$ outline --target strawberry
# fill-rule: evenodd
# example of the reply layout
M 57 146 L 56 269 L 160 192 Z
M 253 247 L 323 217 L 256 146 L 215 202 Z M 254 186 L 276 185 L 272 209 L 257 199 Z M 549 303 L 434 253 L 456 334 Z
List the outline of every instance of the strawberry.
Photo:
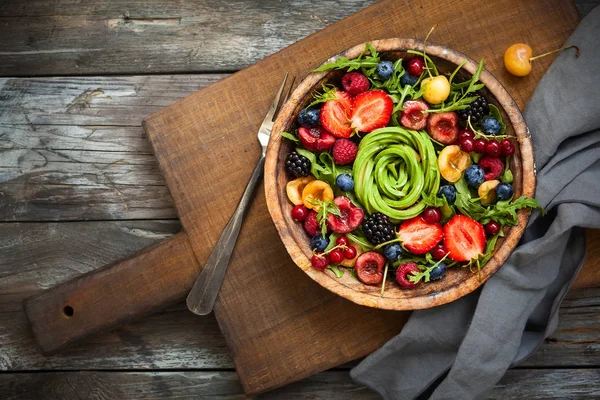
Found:
M 329 133 L 323 128 L 319 126 L 311 128 L 302 127 L 298 128 L 298 136 L 303 146 L 307 149 L 314 152 L 319 152 L 328 150 L 334 145 L 335 141 L 335 137 Z
M 385 91 L 379 90 L 371 90 L 359 94 L 354 98 L 351 115 L 352 127 L 361 132 L 370 132 L 376 129 L 387 126 L 391 117 L 393 106 L 393 100 L 387 95 Z
M 421 100 L 411 100 L 404 102 L 402 106 L 404 110 L 402 111 L 400 121 L 401 125 L 409 129 L 416 130 L 420 130 L 425 128 L 429 114 L 422 112 L 429 109 L 427 103 Z
M 358 151 L 358 147 L 355 143 L 348 139 L 338 139 L 333 146 L 332 154 L 333 160 L 336 165 L 347 165 L 352 163 L 355 159 Z
M 440 223 L 428 224 L 422 216 L 418 216 L 403 222 L 398 229 L 398 234 L 405 248 L 414 254 L 425 254 L 431 250 L 442 240 L 443 236 L 442 227 Z
M 334 200 L 340 211 L 342 217 L 329 213 L 327 217 L 327 225 L 331 231 L 338 233 L 347 233 L 352 231 L 359 227 L 364 218 L 364 211 L 360 208 L 355 206 L 348 197 L 342 196 L 338 196 Z
M 456 141 L 459 133 L 458 116 L 457 112 L 442 112 L 440 113 L 432 113 L 427 122 L 427 132 L 433 139 L 443 144 L 450 144 Z
M 444 244 L 449 253 L 449 258 L 455 261 L 469 261 L 476 258 L 485 252 L 486 239 L 484 227 L 478 222 L 464 215 L 456 215 L 444 225 Z
M 385 264 L 385 258 L 380 254 L 374 251 L 369 251 L 360 255 L 357 259 L 355 265 L 355 269 L 358 279 L 365 284 L 370 285 L 376 285 L 381 283 L 383 279 L 383 268 Z
M 352 98 L 345 92 L 337 90 L 335 93 L 336 99 L 326 101 L 321 110 L 320 117 L 321 125 L 329 132 L 333 135 L 340 138 L 347 138 L 351 136 L 353 132 L 349 119 L 352 109 Z
M 308 234 L 312 237 L 316 235 L 319 231 L 319 225 L 317 219 L 317 214 L 318 213 L 313 210 L 311 210 L 308 214 L 304 221 L 304 228 Z

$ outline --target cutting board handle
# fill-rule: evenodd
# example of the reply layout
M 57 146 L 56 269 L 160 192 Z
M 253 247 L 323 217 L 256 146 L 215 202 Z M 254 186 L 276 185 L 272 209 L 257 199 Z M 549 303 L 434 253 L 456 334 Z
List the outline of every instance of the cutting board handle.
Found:
M 32 326 L 35 337 L 44 354 L 49 354 L 87 336 L 102 331 L 113 329 L 125 323 L 155 312 L 184 299 L 190 290 L 201 268 L 195 257 L 186 234 L 182 232 L 169 239 L 146 248 L 131 257 L 119 261 L 73 279 L 24 300 L 23 305 L 26 314 Z

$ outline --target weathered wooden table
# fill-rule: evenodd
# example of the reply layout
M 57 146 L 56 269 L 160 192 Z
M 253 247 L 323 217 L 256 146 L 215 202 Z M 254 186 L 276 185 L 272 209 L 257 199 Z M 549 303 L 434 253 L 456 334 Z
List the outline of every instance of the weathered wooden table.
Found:
M 48 358 L 38 352 L 21 306 L 22 298 L 123 257 L 180 230 L 174 208 L 140 124 L 143 117 L 299 39 L 373 3 L 369 1 L 235 1 L 231 2 L 182 0 L 174 3 L 158 0 L 138 2 L 99 0 L 85 1 L 4 0 L 0 8 L 0 93 L 0 399 L 33 399 L 238 398 L 244 398 L 224 340 L 213 317 L 195 317 L 182 304 L 139 322 L 91 339 Z M 532 357 L 504 377 L 490 398 L 600 398 L 600 288 L 573 289 L 561 310 L 561 322 L 556 332 Z M 346 365 L 267 394 L 265 398 L 367 399 L 377 396 L 351 383 Z M 576 2 L 581 14 L 587 13 L 599 0 Z M 600 258 L 597 248 L 590 248 L 588 258 Z

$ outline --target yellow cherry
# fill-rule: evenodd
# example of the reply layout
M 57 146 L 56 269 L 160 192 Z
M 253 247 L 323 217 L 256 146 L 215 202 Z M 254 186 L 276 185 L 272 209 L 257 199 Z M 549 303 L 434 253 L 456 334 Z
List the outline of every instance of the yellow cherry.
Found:
M 471 159 L 468 153 L 461 150 L 459 146 L 455 145 L 451 145 L 445 147 L 440 153 L 438 157 L 438 167 L 441 175 L 446 181 L 453 183 L 459 180 L 463 174 L 463 173 L 471 164 Z
M 484 182 L 479 186 L 478 191 L 478 196 L 480 197 L 480 201 L 482 205 L 488 205 L 493 203 L 497 197 L 494 188 L 501 182 L 497 180 L 490 180 Z
M 421 88 L 425 87 L 425 90 L 423 94 L 423 98 L 430 104 L 439 104 L 446 100 L 450 93 L 450 85 L 448 79 L 442 75 L 438 75 L 440 76 L 425 78 L 421 83 Z
M 528 75 L 531 71 L 532 68 L 531 61 L 569 48 L 576 48 L 576 57 L 579 57 L 580 51 L 578 47 L 573 45 L 554 50 L 534 57 L 532 57 L 533 50 L 529 45 L 522 43 L 518 43 L 510 46 L 506 51 L 504 55 L 504 65 L 508 72 L 516 76 L 522 77 Z
M 302 192 L 302 196 L 303 204 L 308 208 L 319 212 L 320 206 L 317 202 L 324 202 L 333 200 L 334 196 L 333 190 L 329 184 L 323 181 L 315 180 L 308 183 L 304 188 Z
M 315 178 L 311 176 L 302 177 L 289 181 L 286 185 L 286 193 L 288 198 L 294 205 L 298 205 L 303 204 L 302 194 L 303 190 L 308 183 L 315 180 Z

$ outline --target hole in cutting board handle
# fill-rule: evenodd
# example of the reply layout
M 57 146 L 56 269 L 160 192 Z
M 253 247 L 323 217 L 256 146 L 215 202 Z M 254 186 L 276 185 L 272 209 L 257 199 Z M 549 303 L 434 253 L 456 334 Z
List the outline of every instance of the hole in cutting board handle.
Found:
M 67 305 L 63 308 L 62 312 L 64 317 L 69 318 L 71 318 L 74 314 L 74 310 L 71 306 Z

